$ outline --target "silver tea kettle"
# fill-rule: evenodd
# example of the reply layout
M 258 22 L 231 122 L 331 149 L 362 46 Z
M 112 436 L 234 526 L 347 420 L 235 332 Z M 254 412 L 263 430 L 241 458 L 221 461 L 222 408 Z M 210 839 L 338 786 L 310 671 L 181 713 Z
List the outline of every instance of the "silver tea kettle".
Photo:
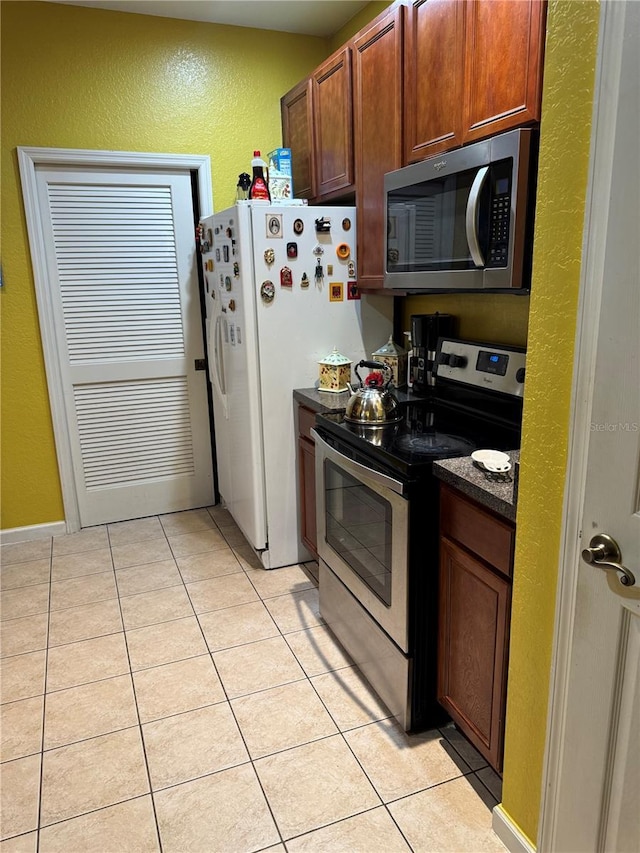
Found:
M 360 385 L 356 390 L 348 383 L 348 388 L 352 395 L 347 404 L 344 417 L 348 422 L 373 426 L 383 426 L 399 422 L 402 418 L 397 400 L 388 388 L 392 376 L 392 372 L 388 365 L 381 362 L 361 360 L 354 369 Z M 387 375 L 386 382 L 382 379 L 378 381 L 370 375 L 367 382 L 361 379 L 358 369 L 364 367 L 377 371 L 385 371 Z

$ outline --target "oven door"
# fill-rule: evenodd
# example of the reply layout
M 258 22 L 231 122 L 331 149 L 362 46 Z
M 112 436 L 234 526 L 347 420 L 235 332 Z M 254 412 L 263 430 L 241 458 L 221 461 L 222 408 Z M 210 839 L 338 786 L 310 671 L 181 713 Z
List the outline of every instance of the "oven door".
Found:
M 405 486 L 402 482 L 363 465 L 344 455 L 328 443 L 314 430 L 316 446 L 317 545 L 318 555 L 404 653 L 408 653 L 408 561 L 409 505 Z

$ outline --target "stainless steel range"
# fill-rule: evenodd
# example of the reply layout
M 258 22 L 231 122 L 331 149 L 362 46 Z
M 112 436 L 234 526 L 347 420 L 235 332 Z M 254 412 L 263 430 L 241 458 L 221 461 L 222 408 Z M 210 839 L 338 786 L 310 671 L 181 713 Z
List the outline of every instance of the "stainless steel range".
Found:
M 367 427 L 347 422 L 342 414 L 317 415 L 315 428 L 320 607 L 324 620 L 405 730 L 418 730 L 438 725 L 447 716 L 436 700 L 438 564 L 438 486 L 431 469 L 435 460 L 469 455 L 475 448 L 515 449 L 520 447 L 525 358 L 523 349 L 445 338 L 438 345 L 436 382 L 431 396 L 403 404 L 401 423 L 380 427 Z

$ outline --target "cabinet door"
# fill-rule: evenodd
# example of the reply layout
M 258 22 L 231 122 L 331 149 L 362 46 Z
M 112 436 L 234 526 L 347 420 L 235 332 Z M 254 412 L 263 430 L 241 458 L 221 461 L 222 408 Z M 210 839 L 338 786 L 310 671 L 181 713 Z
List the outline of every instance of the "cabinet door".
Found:
M 406 8 L 405 53 L 405 74 L 406 86 L 404 121 L 405 145 L 405 163 L 414 162 L 462 144 L 462 120 L 464 53 L 464 3 L 459 0 L 417 0 Z
M 499 773 L 502 768 L 507 665 L 508 625 L 510 609 L 510 584 L 484 564 L 446 538 L 441 538 L 438 664 L 438 700 L 477 749 Z
M 331 193 L 353 189 L 353 141 L 351 52 L 348 46 L 333 55 L 313 73 L 313 103 L 315 135 L 316 169 L 316 196 L 319 200 Z
M 298 440 L 300 510 L 301 526 L 301 537 L 304 544 L 314 555 L 317 560 L 316 508 L 315 483 L 315 447 L 313 442 L 300 436 Z
M 463 124 L 463 143 L 511 129 L 540 119 L 541 86 L 546 6 L 544 0 L 469 0 L 466 4 L 465 69 L 465 94 Z
M 354 40 L 354 93 L 356 198 L 358 230 L 358 283 L 361 289 L 382 288 L 384 272 L 384 174 L 402 166 L 402 24 L 401 7 L 375 21 L 373 26 Z
M 292 155 L 292 172 L 294 195 L 298 198 L 312 198 L 316 195 L 315 184 L 315 162 L 313 138 L 312 81 L 308 78 L 296 86 L 281 98 L 281 109 L 283 145 L 291 149 Z

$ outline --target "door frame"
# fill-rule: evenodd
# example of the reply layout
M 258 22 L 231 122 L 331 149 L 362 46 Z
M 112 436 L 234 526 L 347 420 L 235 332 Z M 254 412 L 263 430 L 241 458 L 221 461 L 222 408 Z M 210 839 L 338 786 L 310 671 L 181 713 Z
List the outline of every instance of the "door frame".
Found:
M 133 152 L 19 146 L 17 150 L 30 251 L 50 404 L 67 533 L 77 532 L 80 528 L 80 516 L 77 493 L 74 479 L 68 423 L 64 403 L 64 394 L 58 347 L 61 331 L 54 322 L 53 297 L 50 289 L 45 247 L 43 226 L 38 200 L 36 167 L 45 165 L 96 168 L 132 168 L 151 171 L 178 169 L 196 173 L 201 217 L 213 213 L 213 198 L 210 159 L 209 155 L 197 155 Z
M 556 606 L 547 726 L 537 847 L 541 851 L 554 850 L 559 817 L 557 792 L 561 783 L 561 773 L 564 757 L 564 732 L 571 723 L 567 716 L 567 700 L 581 550 L 580 527 L 585 496 L 594 380 L 603 285 L 608 213 L 607 205 L 598 204 L 598 199 L 609 197 L 614 154 L 616 119 L 619 100 L 621 55 L 625 21 L 625 4 L 608 1 L 601 4 L 590 150 L 589 173 L 584 222 L 581 278 L 576 332 L 569 443 Z

